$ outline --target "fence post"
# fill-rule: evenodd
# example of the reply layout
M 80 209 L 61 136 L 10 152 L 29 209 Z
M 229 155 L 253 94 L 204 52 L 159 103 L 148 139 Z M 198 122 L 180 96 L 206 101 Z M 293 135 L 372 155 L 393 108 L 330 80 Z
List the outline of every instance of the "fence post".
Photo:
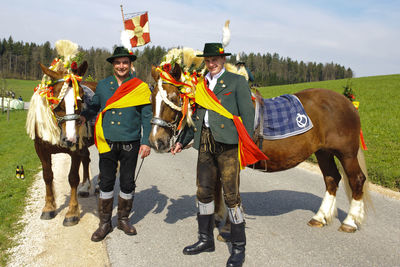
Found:
M 10 104 L 11 100 L 8 101 L 7 116 L 7 121 L 9 121 L 10 113 Z
M 1 97 L 2 95 L 2 112 L 3 114 L 5 110 L 4 103 L 5 93 L 6 87 L 5 89 L 6 83 L 4 77 L 2 80 L 3 83 Z

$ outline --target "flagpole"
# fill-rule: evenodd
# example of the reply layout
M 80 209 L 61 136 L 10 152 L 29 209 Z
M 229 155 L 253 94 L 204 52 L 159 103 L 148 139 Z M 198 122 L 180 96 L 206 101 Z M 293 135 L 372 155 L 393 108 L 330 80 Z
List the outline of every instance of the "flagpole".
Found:
M 123 8 L 122 3 L 120 6 L 121 9 L 122 19 L 124 29 L 125 31 L 125 22 Z

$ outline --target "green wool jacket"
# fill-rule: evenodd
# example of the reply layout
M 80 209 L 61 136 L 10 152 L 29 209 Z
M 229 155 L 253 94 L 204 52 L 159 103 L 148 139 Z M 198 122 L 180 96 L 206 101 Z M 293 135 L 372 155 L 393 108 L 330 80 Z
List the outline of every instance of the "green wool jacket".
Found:
M 142 144 L 149 145 L 148 137 L 150 133 L 151 127 L 150 121 L 152 117 L 152 113 L 151 104 L 144 105 L 115 109 L 111 109 L 105 112 L 103 119 L 103 128 L 105 139 L 116 142 L 119 141 L 133 141 L 140 140 Z M 88 120 L 92 119 L 100 111 L 104 109 L 107 101 L 114 93 L 119 86 L 117 81 L 114 75 L 112 75 L 99 82 L 96 88 L 96 91 L 87 109 L 81 114 Z M 131 74 L 124 82 L 134 78 Z
M 213 91 L 224 107 L 232 114 L 241 117 L 244 125 L 251 138 L 254 131 L 254 107 L 251 98 L 251 92 L 248 83 L 244 77 L 230 72 L 225 71 L 217 81 L 217 83 Z M 238 144 L 238 134 L 235 126 L 233 120 L 220 115 L 213 111 L 209 110 L 208 112 L 210 129 L 214 138 L 218 142 L 228 144 Z M 198 105 L 193 117 L 193 120 L 196 126 L 192 127 L 186 126 L 182 131 L 177 140 L 185 146 L 194 138 L 193 148 L 199 149 L 200 143 L 200 137 L 206 109 Z

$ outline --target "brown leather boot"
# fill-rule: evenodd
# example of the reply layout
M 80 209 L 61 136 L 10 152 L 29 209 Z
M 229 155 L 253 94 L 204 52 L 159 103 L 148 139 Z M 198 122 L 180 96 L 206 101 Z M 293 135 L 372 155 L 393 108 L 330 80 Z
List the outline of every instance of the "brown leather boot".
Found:
M 113 204 L 113 198 L 107 199 L 105 199 L 99 198 L 98 203 L 99 218 L 100 220 L 98 229 L 92 234 L 91 240 L 95 242 L 98 242 L 104 239 L 108 233 L 112 232 L 113 228 L 112 227 L 111 221 Z
M 124 231 L 125 234 L 130 235 L 135 235 L 138 233 L 137 232 L 134 226 L 129 223 L 129 215 L 132 208 L 133 201 L 133 197 L 132 199 L 127 199 L 121 198 L 119 195 L 118 200 L 118 213 L 117 211 L 118 217 L 118 222 L 117 226 L 120 230 Z

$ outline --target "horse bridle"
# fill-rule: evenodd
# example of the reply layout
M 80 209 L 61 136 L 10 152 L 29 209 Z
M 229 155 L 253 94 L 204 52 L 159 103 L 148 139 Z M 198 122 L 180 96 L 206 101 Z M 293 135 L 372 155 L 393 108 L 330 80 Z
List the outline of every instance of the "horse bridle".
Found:
M 52 86 L 53 85 L 60 82 L 64 82 L 64 85 L 63 86 L 61 90 L 58 98 L 60 99 L 59 103 L 53 108 L 53 113 L 56 119 L 58 125 L 62 130 L 61 124 L 67 121 L 76 120 L 80 119 L 80 115 L 73 113 L 75 114 L 67 114 L 63 116 L 61 116 L 57 115 L 54 111 L 59 105 L 65 96 L 66 92 L 66 91 L 69 87 L 69 86 L 66 82 L 65 84 L 66 79 L 62 78 L 52 82 Z
M 150 122 L 151 124 L 159 126 L 164 128 L 168 128 L 172 130 L 173 134 L 173 138 L 174 137 L 178 135 L 177 126 L 178 121 L 179 113 L 177 113 L 173 122 L 168 122 L 158 117 L 153 117 Z M 181 112 L 183 108 L 176 105 L 171 101 L 167 98 L 167 94 L 165 90 L 163 89 L 162 84 L 164 83 L 161 78 L 160 78 L 158 82 L 158 86 L 161 98 L 168 106 L 174 110 Z M 179 104 L 182 105 L 182 103 Z

